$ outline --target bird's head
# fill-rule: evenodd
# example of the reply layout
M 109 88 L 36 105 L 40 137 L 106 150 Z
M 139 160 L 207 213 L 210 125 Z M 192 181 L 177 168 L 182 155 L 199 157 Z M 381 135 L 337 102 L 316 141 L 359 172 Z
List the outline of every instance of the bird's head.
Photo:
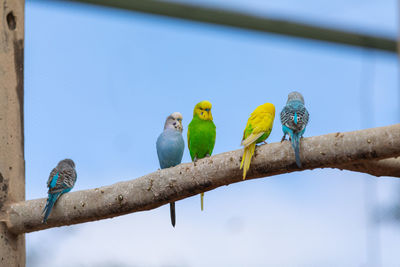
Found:
M 200 119 L 205 120 L 210 120 L 212 121 L 213 119 L 211 111 L 212 105 L 209 101 L 204 100 L 204 101 L 199 102 L 195 107 L 194 109 L 193 116 L 197 115 Z
M 73 160 L 71 159 L 63 159 L 65 160 L 61 160 L 58 164 L 58 166 L 68 166 L 74 168 L 75 168 L 75 164 Z
M 273 104 L 269 103 L 266 103 L 260 106 L 260 107 L 262 110 L 262 112 L 268 113 L 272 115 L 274 118 L 275 116 L 275 106 Z
M 164 127 L 164 130 L 168 129 L 172 129 L 177 130 L 181 132 L 183 131 L 182 120 L 182 114 L 178 112 L 175 112 L 173 113 L 167 117 Z
M 304 99 L 301 93 L 297 92 L 298 91 L 294 91 L 290 93 L 289 92 L 287 103 L 293 101 L 299 101 L 303 103 L 304 105 Z

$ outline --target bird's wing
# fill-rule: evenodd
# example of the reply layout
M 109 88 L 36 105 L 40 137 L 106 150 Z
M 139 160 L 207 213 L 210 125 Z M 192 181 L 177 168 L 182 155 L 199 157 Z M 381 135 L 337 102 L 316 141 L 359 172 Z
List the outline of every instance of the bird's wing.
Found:
M 283 108 L 283 109 L 280 114 L 280 117 L 282 125 L 284 125 L 290 128 L 292 127 L 294 114 L 294 110 L 291 106 L 287 105 Z
M 49 188 L 49 193 L 54 194 L 73 187 L 75 183 L 77 175 L 75 169 L 71 168 L 67 168 L 69 169 L 64 169 L 60 171 L 58 171 L 58 178 L 54 187 Z
M 246 139 L 241 142 L 241 145 L 245 147 L 246 147 L 253 143 L 264 134 L 262 131 L 261 133 L 255 134 L 251 133 Z
M 253 133 L 257 133 L 262 132 L 262 133 L 269 132 L 273 129 L 272 128 L 274 117 L 269 113 L 265 113 L 265 112 L 261 114 L 257 118 L 257 120 L 254 128 Z
M 288 127 L 288 128 L 297 132 L 302 131 L 306 126 L 308 122 L 309 118 L 309 114 L 307 110 L 303 104 L 299 104 L 295 103 L 296 104 L 289 104 L 285 106 L 280 115 L 282 125 Z M 295 119 L 296 117 L 297 121 L 295 123 Z
M 59 179 L 60 181 L 60 187 L 64 188 L 64 189 L 73 187 L 76 181 L 76 177 L 77 177 L 75 169 L 71 168 L 68 168 L 61 171 L 60 172 L 60 177 L 63 179 Z
M 304 124 L 304 128 L 308 123 L 309 119 L 309 113 L 307 109 L 305 107 L 304 105 L 299 113 L 302 115 L 302 123 Z
M 264 112 L 253 112 L 250 117 L 247 124 L 244 134 L 243 138 L 242 145 L 246 147 L 252 143 L 253 143 L 263 135 L 264 133 L 269 132 L 272 130 L 273 118 L 272 114 Z
M 55 168 L 53 168 L 49 176 L 47 183 L 47 187 L 50 188 L 51 184 L 51 183 L 53 179 L 57 174 L 58 170 Z

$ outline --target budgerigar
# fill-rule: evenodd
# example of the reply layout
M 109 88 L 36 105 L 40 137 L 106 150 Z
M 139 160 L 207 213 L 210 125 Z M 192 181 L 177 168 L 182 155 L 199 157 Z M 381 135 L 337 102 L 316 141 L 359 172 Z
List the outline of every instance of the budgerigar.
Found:
M 177 165 L 181 163 L 182 158 L 184 150 L 184 141 L 182 135 L 183 128 L 182 123 L 182 116 L 180 112 L 175 112 L 168 116 L 164 126 L 164 130 L 159 136 L 156 143 L 157 152 L 160 165 L 161 169 L 172 167 Z M 170 202 L 170 212 L 171 222 L 174 228 L 176 223 L 175 206 L 175 202 Z
M 58 198 L 64 193 L 69 192 L 73 187 L 75 183 L 77 178 L 77 174 L 75 168 L 75 163 L 70 159 L 65 159 L 60 161 L 56 167 L 51 171 L 47 184 L 48 188 L 48 199 L 43 211 L 44 214 L 43 223 L 46 223 L 47 219 L 50 214 L 53 207 Z
M 265 103 L 265 104 L 258 106 L 251 114 L 247 122 L 246 128 L 245 128 L 241 144 L 244 148 L 240 169 L 244 168 L 243 169 L 243 180 L 245 179 L 248 170 L 250 166 L 251 160 L 255 150 L 256 144 L 265 141 L 271 133 L 275 116 L 275 108 L 273 104 L 269 103 Z
M 299 168 L 302 167 L 300 159 L 300 141 L 305 131 L 309 118 L 309 114 L 304 104 L 304 99 L 301 93 L 294 91 L 289 94 L 287 102 L 280 114 L 281 124 L 282 122 L 282 128 L 284 135 L 282 141 L 286 140 L 286 134 L 288 134 L 291 141 L 292 146 L 294 150 L 296 163 Z
M 187 140 L 188 138 L 188 145 L 192 161 L 206 157 L 211 155 L 213 151 L 215 143 L 216 133 L 216 128 L 213 119 L 211 111 L 212 105 L 209 101 L 202 101 L 195 105 L 193 114 L 193 118 L 188 127 Z M 201 193 L 201 210 L 205 209 L 204 208 L 204 193 Z

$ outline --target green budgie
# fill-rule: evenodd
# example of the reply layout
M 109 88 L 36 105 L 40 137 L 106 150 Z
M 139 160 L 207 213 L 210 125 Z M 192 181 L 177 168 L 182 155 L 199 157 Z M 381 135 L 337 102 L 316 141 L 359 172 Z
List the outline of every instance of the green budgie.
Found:
M 187 135 L 188 145 L 192 161 L 206 157 L 210 156 L 212 153 L 214 148 L 216 135 L 216 128 L 213 119 L 211 111 L 212 105 L 209 101 L 201 101 L 195 106 L 193 114 L 193 118 L 188 127 L 188 131 Z M 201 193 L 201 211 L 204 207 L 204 193 Z

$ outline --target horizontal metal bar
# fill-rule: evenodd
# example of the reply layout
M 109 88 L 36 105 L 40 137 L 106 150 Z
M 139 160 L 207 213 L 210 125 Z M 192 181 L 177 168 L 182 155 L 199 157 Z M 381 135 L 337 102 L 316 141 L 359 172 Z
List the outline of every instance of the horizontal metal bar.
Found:
M 104 6 L 170 17 L 231 27 L 267 33 L 271 33 L 295 37 L 348 45 L 397 53 L 397 41 L 393 39 L 358 33 L 345 31 L 337 29 L 320 27 L 293 21 L 289 21 L 256 16 L 235 11 L 177 3 L 173 3 L 164 1 L 146 0 L 69 0 L 71 1 Z

